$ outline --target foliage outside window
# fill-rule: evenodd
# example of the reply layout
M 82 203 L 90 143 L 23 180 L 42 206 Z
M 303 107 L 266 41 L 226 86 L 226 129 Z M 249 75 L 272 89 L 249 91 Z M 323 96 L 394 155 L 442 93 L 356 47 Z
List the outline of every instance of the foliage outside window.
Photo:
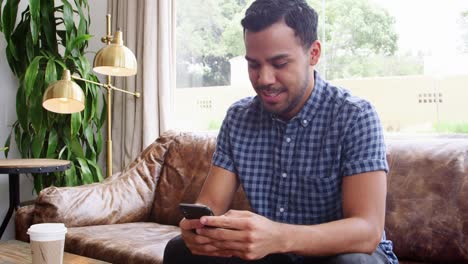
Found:
M 413 24 L 414 20 L 421 20 L 419 27 L 412 34 L 417 35 L 424 30 L 432 32 L 435 41 L 438 37 L 437 30 L 429 28 L 428 17 L 433 21 L 441 22 L 445 19 L 438 16 L 440 11 L 451 10 L 457 22 L 455 26 L 459 32 L 456 48 L 447 51 L 460 60 L 465 55 L 468 60 L 468 5 L 460 0 L 458 9 L 451 5 L 432 3 L 438 10 L 427 10 L 429 3 L 418 0 L 410 3 L 400 0 L 390 2 L 383 0 L 306 0 L 319 14 L 319 39 L 322 43 L 322 57 L 317 68 L 320 74 L 328 80 L 350 89 L 359 96 L 369 99 L 381 110 L 387 131 L 441 132 L 467 133 L 468 118 L 459 114 L 455 117 L 451 114 L 460 102 L 453 93 L 460 95 L 461 87 L 455 93 L 447 87 L 460 87 L 466 81 L 463 76 L 468 76 L 468 72 L 440 73 L 435 68 L 447 65 L 456 68 L 451 62 L 441 61 L 432 50 L 428 50 L 426 46 L 409 47 L 400 44 L 409 33 L 400 31 L 406 27 L 398 24 L 401 14 L 397 14 L 388 5 L 398 5 L 398 11 L 404 10 L 412 14 L 413 20 L 404 22 Z M 252 0 L 177 0 L 177 85 L 175 103 L 175 108 L 182 108 L 187 106 L 188 101 L 180 97 L 190 97 L 194 100 L 212 100 L 214 105 L 224 99 L 219 96 L 215 98 L 208 94 L 221 89 L 231 93 L 239 93 L 239 89 L 231 75 L 233 58 L 245 55 L 242 31 L 240 21 Z M 204 109 L 199 113 L 200 121 L 205 123 L 204 129 L 216 129 L 215 124 L 220 123 L 219 108 L 213 107 L 212 113 Z M 386 93 L 399 93 L 389 98 L 395 104 L 404 101 L 406 110 L 396 115 L 387 114 L 393 106 L 382 99 Z M 380 95 L 361 91 L 360 86 L 365 87 L 373 80 L 376 86 L 371 89 L 384 89 Z M 197 88 L 197 94 L 186 89 L 182 92 L 181 88 Z M 413 115 L 414 119 L 401 121 L 406 115 Z M 433 99 L 428 96 L 443 94 L 443 98 Z M 383 87 L 395 80 L 395 87 Z M 408 4 L 415 5 L 415 9 L 406 10 Z M 186 115 L 194 114 L 192 109 L 186 111 Z M 459 68 L 468 67 L 462 61 Z M 179 116 L 183 116 L 181 109 Z M 457 82 L 456 86 L 450 83 Z

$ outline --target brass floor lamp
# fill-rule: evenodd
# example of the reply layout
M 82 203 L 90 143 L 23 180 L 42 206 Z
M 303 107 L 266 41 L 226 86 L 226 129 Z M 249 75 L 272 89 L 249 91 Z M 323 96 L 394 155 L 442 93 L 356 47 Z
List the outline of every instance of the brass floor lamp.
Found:
M 61 80 L 50 85 L 45 92 L 43 96 L 43 107 L 49 111 L 64 114 L 79 112 L 83 110 L 85 106 L 84 98 L 85 98 L 83 91 L 72 79 L 79 80 L 97 85 L 107 90 L 107 142 L 106 140 L 107 154 L 106 159 L 107 177 L 112 176 L 112 138 L 111 134 L 112 120 L 111 101 L 112 103 L 112 92 L 117 91 L 129 94 L 140 98 L 140 94 L 136 92 L 131 92 L 117 88 L 111 84 L 111 76 L 129 76 L 136 75 L 137 71 L 137 62 L 135 56 L 132 51 L 123 45 L 122 31 L 116 31 L 113 37 L 111 34 L 111 17 L 109 13 L 106 17 L 106 36 L 101 39 L 107 45 L 95 55 L 93 66 L 94 71 L 101 74 L 107 75 L 107 83 L 105 84 L 88 80 L 75 76 L 71 75 L 69 70 L 64 70 Z

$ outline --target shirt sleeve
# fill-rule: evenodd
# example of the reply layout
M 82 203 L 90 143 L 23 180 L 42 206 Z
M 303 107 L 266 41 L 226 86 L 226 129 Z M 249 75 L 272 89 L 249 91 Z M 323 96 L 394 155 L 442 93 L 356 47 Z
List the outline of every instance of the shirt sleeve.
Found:
M 231 111 L 228 112 L 223 122 L 219 133 L 217 139 L 215 151 L 213 155 L 212 162 L 213 165 L 223 168 L 232 172 L 237 173 L 234 164 L 232 155 L 230 138 L 229 134 L 230 126 L 230 115 Z
M 381 170 L 387 173 L 388 171 L 388 166 L 386 158 L 386 151 L 382 127 L 378 115 L 371 103 L 365 102 L 356 116 L 353 120 L 345 136 L 343 152 L 344 156 L 344 160 L 342 170 L 342 175 L 347 176 L 353 175 L 361 173 Z

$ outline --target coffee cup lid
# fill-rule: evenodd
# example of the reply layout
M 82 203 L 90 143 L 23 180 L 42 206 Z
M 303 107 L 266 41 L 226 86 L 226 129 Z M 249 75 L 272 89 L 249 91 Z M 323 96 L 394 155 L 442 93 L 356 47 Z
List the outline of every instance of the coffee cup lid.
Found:
M 67 229 L 63 223 L 44 223 L 40 224 L 37 224 L 33 225 L 28 229 L 27 234 L 30 236 L 31 240 L 48 241 L 50 240 L 63 239 L 65 234 L 67 233 Z

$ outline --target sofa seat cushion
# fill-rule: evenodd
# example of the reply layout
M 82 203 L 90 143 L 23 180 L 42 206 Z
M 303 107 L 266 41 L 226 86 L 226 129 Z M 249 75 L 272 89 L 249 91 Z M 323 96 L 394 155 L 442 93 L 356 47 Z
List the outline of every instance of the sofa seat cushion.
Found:
M 130 223 L 106 225 L 101 225 L 81 227 L 73 227 L 69 228 L 66 236 L 65 251 L 72 253 L 105 261 L 116 264 L 122 263 L 129 264 L 135 263 L 144 264 L 157 264 L 162 263 L 163 257 L 164 249 L 168 241 L 174 237 L 180 234 L 180 230 L 177 226 L 164 225 L 147 222 Z

